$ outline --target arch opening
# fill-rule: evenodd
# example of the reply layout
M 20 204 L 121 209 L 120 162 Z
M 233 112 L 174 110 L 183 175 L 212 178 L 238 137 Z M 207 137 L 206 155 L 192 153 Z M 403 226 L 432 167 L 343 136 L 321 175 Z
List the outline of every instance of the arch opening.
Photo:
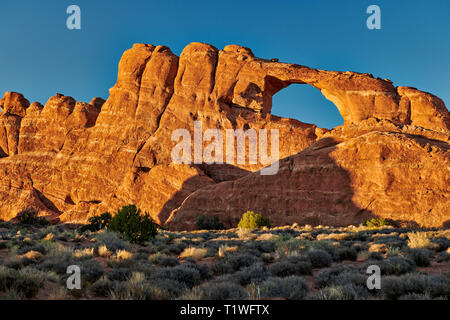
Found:
M 320 91 L 312 86 L 303 84 L 291 84 L 282 89 L 272 96 L 271 114 L 278 116 L 296 119 L 302 122 L 314 124 L 322 128 L 331 129 L 344 124 L 344 120 L 336 106 L 330 101 L 325 98 Z

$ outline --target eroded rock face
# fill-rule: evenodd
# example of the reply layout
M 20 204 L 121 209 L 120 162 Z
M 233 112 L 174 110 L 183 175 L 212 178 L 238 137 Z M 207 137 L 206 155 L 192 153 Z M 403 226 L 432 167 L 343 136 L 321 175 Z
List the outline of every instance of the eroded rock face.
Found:
M 375 131 L 373 126 L 361 128 L 368 124 L 362 122 L 358 134 L 346 136 L 344 142 L 339 129 L 325 135 L 314 144 L 296 155 L 290 156 L 282 160 L 277 174 L 265 176 L 255 172 L 233 181 L 229 181 L 203 188 L 190 195 L 179 208 L 173 211 L 168 221 L 168 225 L 178 229 L 195 229 L 195 218 L 200 214 L 216 214 L 229 226 L 236 226 L 243 212 L 250 208 L 269 217 L 271 222 L 277 225 L 291 224 L 295 222 L 301 224 L 345 226 L 351 224 L 360 223 L 372 217 L 381 217 L 403 222 L 414 222 L 420 225 L 438 227 L 450 219 L 448 210 L 450 203 L 448 198 L 450 177 L 449 171 L 436 168 L 450 168 L 448 136 L 442 141 L 426 138 L 417 131 L 413 134 L 407 133 L 391 123 L 381 126 Z
M 150 213 L 157 222 L 175 229 L 193 229 L 199 214 L 218 215 L 227 226 L 235 226 L 243 211 L 254 210 L 268 216 L 274 224 L 297 222 L 340 225 L 360 222 L 370 216 L 382 216 L 398 220 L 413 221 L 426 226 L 438 226 L 450 219 L 448 211 L 449 204 L 449 156 L 448 149 L 450 118 L 444 103 L 437 97 L 413 88 L 396 87 L 388 80 L 376 79 L 368 74 L 317 70 L 303 66 L 256 58 L 250 49 L 235 45 L 228 46 L 220 51 L 208 44 L 191 43 L 178 58 L 168 47 L 136 44 L 124 53 L 120 62 L 117 81 L 107 101 L 96 97 L 88 104 L 60 94 L 51 97 L 44 107 L 36 102 L 31 104 L 20 94 L 7 92 L 0 102 L 0 219 L 11 219 L 22 209 L 31 205 L 55 221 L 81 222 L 94 215 L 131 203 Z M 189 164 L 173 164 L 170 152 L 177 142 L 171 140 L 174 129 L 185 129 L 194 137 L 194 122 L 201 123 L 203 133 L 208 129 L 219 129 L 225 137 L 226 129 L 279 129 L 280 169 L 276 175 L 262 176 L 258 171 L 265 165 L 261 163 Z M 345 125 L 330 131 L 295 120 L 277 117 L 271 114 L 272 96 L 290 84 L 307 84 L 315 87 L 337 106 L 345 121 Z M 204 148 L 210 143 L 203 140 Z

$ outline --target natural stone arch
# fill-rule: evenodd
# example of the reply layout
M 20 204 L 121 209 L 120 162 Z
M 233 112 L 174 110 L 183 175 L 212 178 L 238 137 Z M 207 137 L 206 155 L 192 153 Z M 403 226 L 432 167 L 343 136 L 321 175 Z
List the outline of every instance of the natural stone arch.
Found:
M 344 120 L 334 103 L 325 98 L 321 92 L 312 86 L 304 84 L 289 84 L 272 96 L 272 101 L 271 114 L 278 116 L 296 119 L 303 122 L 310 123 L 322 128 L 331 129 L 340 126 L 344 124 Z

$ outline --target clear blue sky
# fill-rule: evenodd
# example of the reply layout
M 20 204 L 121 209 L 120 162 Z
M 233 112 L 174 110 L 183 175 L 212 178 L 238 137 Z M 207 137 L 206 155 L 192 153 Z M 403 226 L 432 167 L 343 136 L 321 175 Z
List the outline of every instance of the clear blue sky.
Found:
M 92 0 L 41 0 L 0 0 L 0 92 L 15 91 L 23 93 L 29 100 L 44 103 L 55 93 L 62 93 L 87 102 L 94 96 L 108 98 L 108 90 L 116 81 L 118 62 L 123 52 L 137 42 L 167 45 L 178 55 L 189 42 L 207 42 L 221 49 L 228 44 L 238 44 L 250 47 L 257 56 L 265 58 L 278 58 L 282 61 L 296 63 L 320 69 L 365 72 L 393 80 L 395 85 L 413 86 L 440 96 L 448 106 L 450 102 L 450 0 L 411 1 L 395 0 L 363 0 L 319 1 L 307 0 L 285 1 L 246 0 L 232 1 L 180 1 L 122 0 L 114 1 Z M 304 85 L 292 85 L 274 96 L 273 113 L 330 128 L 342 124 L 342 119 L 334 106 L 320 95 L 319 91 Z M 82 18 L 82 29 L 70 31 L 66 27 L 66 8 L 71 4 L 80 5 Z M 368 30 L 366 26 L 366 7 L 374 3 L 381 7 L 382 30 Z

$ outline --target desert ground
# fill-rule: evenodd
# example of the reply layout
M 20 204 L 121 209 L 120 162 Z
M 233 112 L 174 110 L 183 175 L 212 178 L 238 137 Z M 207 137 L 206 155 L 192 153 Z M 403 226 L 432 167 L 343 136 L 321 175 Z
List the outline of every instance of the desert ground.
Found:
M 391 226 L 368 227 L 363 225 L 344 227 L 297 225 L 250 230 L 239 228 L 223 230 L 202 230 L 175 232 L 160 229 L 155 238 L 140 244 L 131 243 L 117 233 L 105 230 L 95 232 L 85 231 L 74 225 L 60 225 L 42 226 L 2 222 L 0 226 L 0 300 L 27 299 L 57 300 L 75 299 L 220 300 L 227 299 L 350 300 L 419 299 L 448 299 L 450 295 L 450 282 L 449 259 L 450 230 L 398 228 Z M 81 270 L 81 289 L 68 290 L 66 285 L 68 265 L 78 265 Z M 381 272 L 381 289 L 368 289 L 366 283 L 369 276 L 366 272 L 369 265 L 379 265 Z

